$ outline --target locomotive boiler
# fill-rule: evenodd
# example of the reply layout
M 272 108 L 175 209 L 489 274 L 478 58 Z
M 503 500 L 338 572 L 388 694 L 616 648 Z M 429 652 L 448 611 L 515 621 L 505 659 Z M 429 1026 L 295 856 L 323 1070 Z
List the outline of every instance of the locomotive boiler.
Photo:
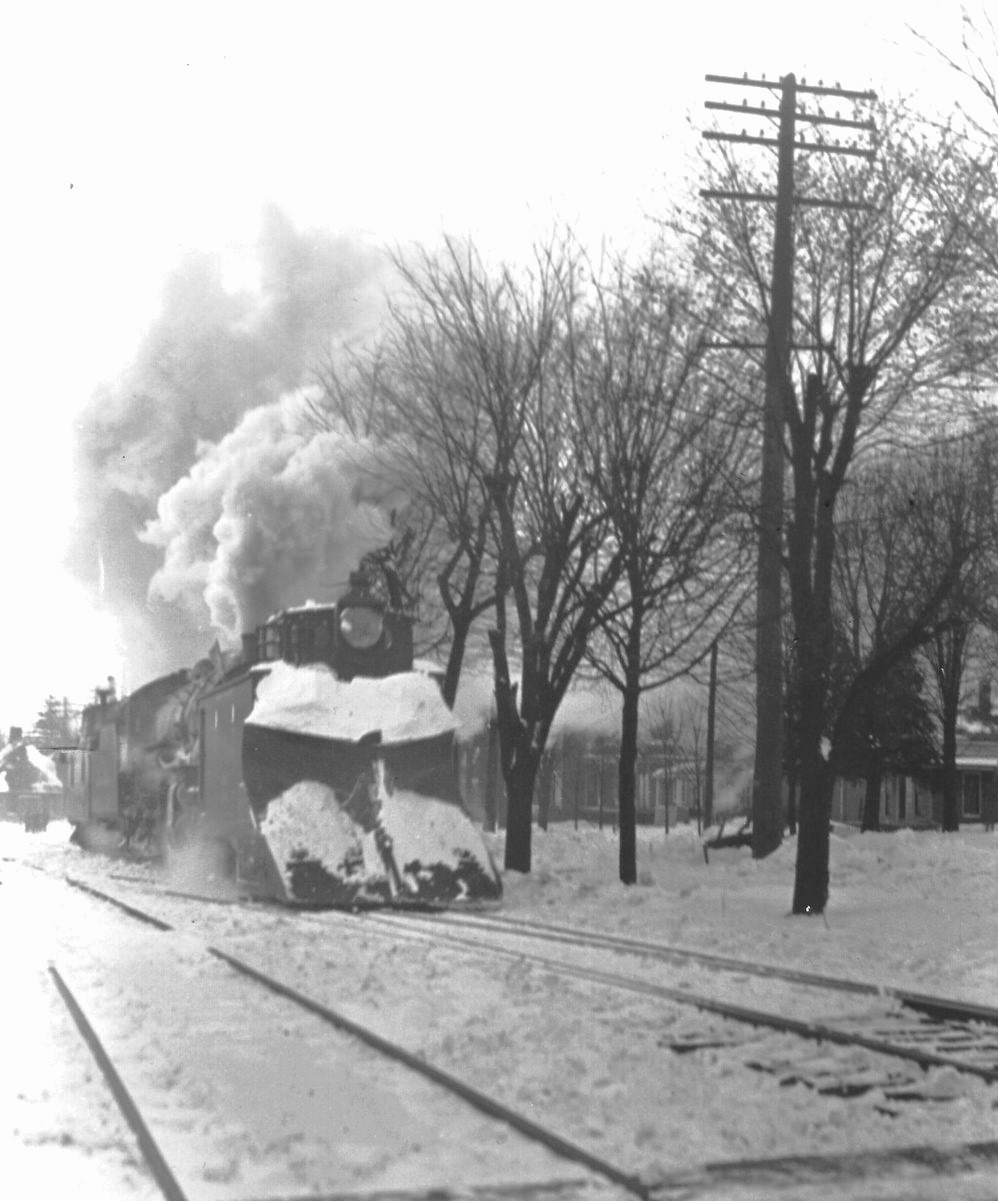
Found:
M 432 673 L 413 664 L 412 618 L 377 592 L 367 571 L 352 574 L 348 591 L 334 604 L 311 604 L 281 611 L 244 639 L 241 654 L 217 652 L 189 669 L 152 681 L 122 700 L 104 693 L 83 714 L 80 748 L 70 755 L 65 777 L 67 816 L 75 823 L 77 840 L 89 847 L 114 842 L 136 854 L 161 854 L 180 863 L 196 860 L 203 873 L 232 882 L 243 895 L 316 905 L 417 905 L 497 901 L 502 891 L 499 876 L 482 838 L 461 803 L 454 764 L 455 721 Z

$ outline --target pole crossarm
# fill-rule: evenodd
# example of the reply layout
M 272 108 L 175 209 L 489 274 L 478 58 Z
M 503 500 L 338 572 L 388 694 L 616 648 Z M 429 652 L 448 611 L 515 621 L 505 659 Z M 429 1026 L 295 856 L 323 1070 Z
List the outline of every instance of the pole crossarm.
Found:
M 701 189 L 699 193 L 701 197 L 714 200 L 759 202 L 776 204 L 777 196 L 769 193 L 718 189 Z M 874 211 L 876 206 L 863 202 L 828 198 L 808 197 L 795 194 L 792 199 L 793 204 L 808 207 L 819 207 L 861 211 Z
M 794 142 L 795 150 L 859 156 L 871 159 L 876 155 L 874 149 L 851 146 L 842 146 L 832 143 L 806 142 L 802 139 Z M 703 136 L 708 140 L 744 143 L 777 147 L 781 144 L 779 139 L 762 135 L 730 134 L 719 131 L 704 131 Z
M 726 340 L 720 339 L 701 342 L 702 348 L 706 350 L 732 349 L 751 350 L 765 350 L 767 343 L 745 340 Z M 804 351 L 816 353 L 823 349 L 818 344 L 799 344 L 793 343 L 787 348 L 791 351 Z
M 871 90 L 861 91 L 843 89 L 839 86 L 809 85 L 802 81 L 795 85 L 795 93 L 835 97 L 845 99 L 863 101 L 871 101 L 877 99 L 877 93 Z M 775 91 L 780 90 L 781 80 L 751 79 L 747 76 L 739 77 L 717 75 L 707 73 L 705 77 L 706 82 L 747 87 L 764 88 Z
M 798 111 L 796 115 L 796 121 L 817 125 L 817 124 L 856 129 L 873 133 L 877 127 L 872 119 L 861 121 L 823 114 Z M 748 105 L 744 100 L 741 105 L 725 102 L 706 101 L 704 107 L 711 110 L 733 112 L 745 115 L 759 116 L 775 120 L 779 119 L 779 109 Z

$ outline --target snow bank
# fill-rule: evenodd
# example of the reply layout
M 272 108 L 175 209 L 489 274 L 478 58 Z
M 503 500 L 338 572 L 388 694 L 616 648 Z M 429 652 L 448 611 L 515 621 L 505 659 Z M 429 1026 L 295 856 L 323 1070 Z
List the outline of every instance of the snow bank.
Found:
M 538 916 L 626 934 L 888 985 L 907 987 L 993 1005 L 998 988 L 998 835 L 969 827 L 949 835 L 938 832 L 861 833 L 849 827 L 835 826 L 830 843 L 830 900 L 824 917 L 792 917 L 797 839 L 789 837 L 766 859 L 754 860 L 749 849 L 712 850 L 707 864 L 695 825 L 674 826 L 667 836 L 661 828 L 639 828 L 637 838 L 637 886 L 626 888 L 618 882 L 619 841 L 615 830 L 567 824 L 534 831 L 531 874 L 504 873 L 504 908 L 514 916 Z M 497 863 L 503 863 L 504 835 L 487 835 Z

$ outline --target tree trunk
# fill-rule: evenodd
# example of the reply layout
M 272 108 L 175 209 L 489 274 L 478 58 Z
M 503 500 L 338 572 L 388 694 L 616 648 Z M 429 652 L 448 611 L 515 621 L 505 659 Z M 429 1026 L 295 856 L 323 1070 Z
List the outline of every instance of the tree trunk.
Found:
M 766 675 L 757 669 L 760 678 L 759 691 L 756 744 L 756 762 L 753 783 L 752 807 L 753 827 L 752 854 L 754 858 L 764 858 L 776 850 L 782 842 L 782 809 L 781 796 L 782 770 L 782 714 L 779 708 L 779 701 L 768 696 L 777 685 L 773 683 L 777 673 L 771 672 Z M 782 674 L 778 685 L 782 688 Z
M 936 636 L 934 666 L 940 704 L 939 713 L 942 731 L 942 784 L 943 800 L 942 829 L 947 832 L 956 832 L 960 825 L 959 779 L 956 766 L 957 724 L 966 651 L 971 629 L 970 625 L 956 624 L 948 631 Z
M 449 709 L 453 709 L 455 702 L 466 649 L 469 626 L 461 627 L 452 622 L 452 631 L 451 646 L 441 687 L 442 696 Z
M 511 681 L 501 633 L 495 629 L 488 631 L 493 653 L 495 698 L 500 758 L 506 795 L 506 846 L 504 864 L 506 869 L 529 873 L 531 866 L 531 846 L 533 797 L 537 774 L 545 739 L 536 735 L 532 738 L 520 714 L 518 706 L 518 686 Z
M 942 738 L 942 782 L 943 802 L 942 829 L 947 832 L 957 832 L 960 826 L 959 781 L 956 764 L 956 708 L 944 703 Z
M 716 640 L 711 644 L 707 725 L 706 761 L 703 826 L 708 829 L 713 823 L 715 782 L 715 741 L 717 674 L 718 644 Z
M 636 860 L 636 777 L 635 769 L 637 750 L 639 690 L 633 683 L 624 690 L 618 775 L 618 792 L 620 839 L 619 854 L 619 875 L 623 884 L 633 884 L 637 881 Z
M 532 803 L 540 757 L 528 748 L 524 748 L 523 752 L 516 755 L 505 776 L 508 809 L 505 858 L 504 865 L 506 869 L 529 873 L 531 866 Z
M 880 801 L 883 772 L 883 762 L 881 754 L 873 752 L 869 757 L 867 768 L 864 802 L 861 824 L 861 832 L 873 831 L 880 831 Z
M 829 839 L 828 835 L 830 814 L 831 780 L 827 767 L 819 753 L 801 760 L 797 863 L 792 909 L 794 915 L 823 913 L 828 901 L 829 881 Z
M 798 747 L 800 791 L 798 809 L 798 837 L 795 882 L 792 909 L 794 915 L 823 913 L 828 899 L 829 861 L 829 830 L 831 791 L 831 774 L 822 753 L 822 740 L 821 736 L 824 700 L 820 689 L 810 690 L 806 679 L 802 679 L 802 697 Z

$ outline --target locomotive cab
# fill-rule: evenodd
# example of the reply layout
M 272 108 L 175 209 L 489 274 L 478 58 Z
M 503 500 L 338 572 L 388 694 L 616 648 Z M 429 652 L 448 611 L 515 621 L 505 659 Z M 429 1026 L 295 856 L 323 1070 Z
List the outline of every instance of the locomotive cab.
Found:
M 349 590 L 333 605 L 307 605 L 281 611 L 261 626 L 256 635 L 256 659 L 265 662 L 283 661 L 297 667 L 325 663 L 340 679 L 348 681 L 357 676 L 377 678 L 411 669 L 413 660 L 412 620 L 407 614 L 392 608 L 378 595 L 366 573 L 354 571 L 351 575 Z

